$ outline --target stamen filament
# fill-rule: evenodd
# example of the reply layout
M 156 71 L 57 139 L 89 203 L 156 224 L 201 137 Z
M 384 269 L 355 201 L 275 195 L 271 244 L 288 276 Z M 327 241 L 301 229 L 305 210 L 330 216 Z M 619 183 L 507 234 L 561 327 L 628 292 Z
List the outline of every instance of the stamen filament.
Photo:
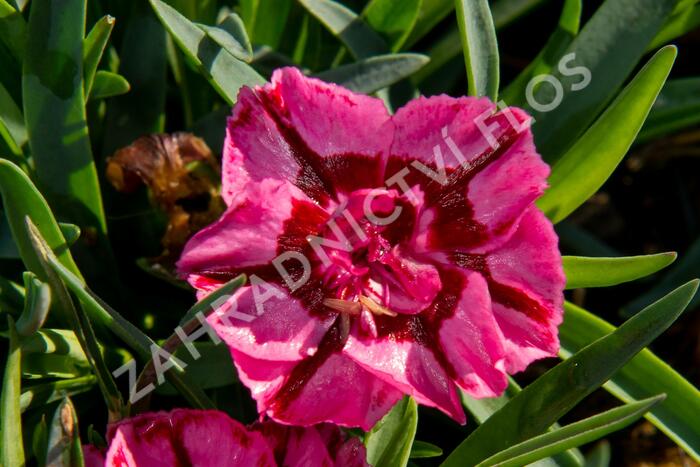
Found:
M 397 313 L 379 304 L 372 299 L 363 295 L 359 295 L 359 301 L 371 312 L 376 315 L 385 315 L 393 317 L 397 316 Z
M 358 302 L 339 299 L 329 298 L 325 298 L 322 303 L 326 306 L 330 308 L 339 312 L 348 314 L 353 315 L 359 315 L 363 306 Z

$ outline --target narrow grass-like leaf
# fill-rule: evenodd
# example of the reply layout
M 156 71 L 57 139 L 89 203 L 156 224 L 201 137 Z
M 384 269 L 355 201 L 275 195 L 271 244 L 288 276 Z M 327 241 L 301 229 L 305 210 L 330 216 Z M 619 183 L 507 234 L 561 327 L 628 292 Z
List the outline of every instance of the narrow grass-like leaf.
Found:
M 634 314 L 653 301 L 667 293 L 679 284 L 696 277 L 700 276 L 700 238 L 695 240 L 674 266 L 664 275 L 662 279 L 649 290 L 630 302 L 622 308 L 621 312 L 622 316 L 628 317 Z M 698 302 L 699 298 L 697 296 L 691 303 L 692 307 Z
M 0 159 L 0 191 L 3 197 L 3 204 L 13 237 L 26 267 L 41 279 L 45 278 L 44 271 L 33 249 L 30 239 L 26 236 L 24 228 L 24 220 L 26 216 L 30 216 L 43 237 L 56 255 L 61 263 L 77 277 L 83 279 L 71 256 L 61 231 L 45 199 L 22 170 L 11 162 Z
M 14 155 L 19 156 L 22 154 L 22 146 L 26 143 L 28 138 L 22 113 L 12 97 L 0 82 L 0 135 L 3 139 Z
M 93 27 L 85 39 L 83 44 L 84 80 L 84 91 L 86 96 L 90 96 L 94 78 L 99 64 L 115 23 L 115 19 L 108 15 L 101 18 Z
M 462 403 L 474 418 L 477 423 L 482 424 L 492 415 L 497 412 L 522 390 L 518 384 L 511 378 L 509 378 L 509 384 L 505 391 L 501 396 L 494 398 L 475 399 L 460 390 L 461 394 Z M 583 456 L 577 449 L 573 448 L 557 454 L 556 454 L 536 465 L 535 467 L 582 467 L 583 461 Z M 555 423 L 548 429 L 551 431 L 559 428 L 559 425 Z
M 450 14 L 454 7 L 454 0 L 422 0 L 415 24 L 409 36 L 406 40 L 404 46 L 410 47 L 432 30 L 441 21 Z
M 48 429 L 44 414 L 41 419 L 34 429 L 32 437 L 32 450 L 36 458 L 37 464 L 41 466 L 46 466 L 46 454 L 48 443 Z
M 291 0 L 277 0 L 273 1 L 259 0 L 241 0 L 240 3 L 242 17 L 252 41 L 257 44 L 264 44 L 272 48 L 277 49 L 280 44 L 293 1 Z
M 245 29 L 245 25 L 240 17 L 235 13 L 230 13 L 216 26 L 225 31 L 233 37 L 238 44 L 242 45 L 247 60 L 251 60 L 253 54 L 252 45 Z
M 8 315 L 9 341 L 9 348 L 2 381 L 2 391 L 0 397 L 0 432 L 1 436 L 0 451 L 0 464 L 7 466 L 24 466 L 25 458 L 23 446 L 20 402 L 21 390 L 21 353 L 18 336 L 15 330 L 14 321 Z
M 226 51 L 203 31 L 173 8 L 160 0 L 149 0 L 159 18 L 183 52 L 198 68 L 222 97 L 231 105 L 236 101 L 238 90 L 245 85 L 250 86 L 262 84 L 266 81 L 252 68 Z
M 34 0 L 32 4 L 29 22 L 28 35 L 22 80 L 24 115 L 37 176 L 43 190 L 59 217 L 83 227 L 93 227 L 100 237 L 106 235 L 106 226 L 96 168 L 93 160 L 86 119 L 83 83 L 83 43 L 85 24 L 85 0 L 65 0 L 58 9 L 50 0 Z
M 99 299 L 82 281 L 52 257 L 48 257 L 51 266 L 74 294 L 78 297 L 93 320 L 100 322 L 109 328 L 143 358 L 147 360 L 151 357 L 151 349 L 155 342 L 117 312 Z M 196 383 L 186 376 L 184 370 L 175 361 L 169 360 L 173 367 L 165 373 L 166 377 L 191 404 L 195 407 L 204 409 L 209 408 L 215 408 L 213 404 Z
M 599 443 L 591 450 L 586 457 L 585 467 L 609 467 L 610 463 L 611 456 L 611 452 L 610 443 L 604 440 Z
M 125 77 L 131 86 L 131 91 L 127 94 L 108 101 L 103 144 L 103 155 L 108 156 L 118 149 L 128 145 L 143 134 L 164 132 L 167 60 L 166 62 L 166 43 L 167 33 L 148 4 L 136 2 L 131 5 L 132 10 L 129 20 L 125 25 L 124 34 L 120 50 L 121 54 L 118 70 L 119 74 Z
M 421 82 L 427 79 L 446 64 L 462 53 L 462 48 L 459 29 L 456 25 L 450 28 L 436 41 L 431 45 L 426 53 L 430 56 L 431 61 L 416 78 L 416 82 Z M 423 7 L 413 31 L 406 44 L 413 45 L 417 39 L 423 37 L 430 29 L 425 29 L 429 23 L 431 29 L 448 14 L 454 9 L 454 0 L 424 0 Z M 498 0 L 491 3 L 491 12 L 495 28 L 499 30 L 548 0 Z M 423 17 L 424 11 L 429 14 Z
M 180 321 L 180 325 L 184 325 L 196 318 L 197 313 L 202 313 L 206 315 L 212 311 L 212 306 L 224 299 L 228 298 L 246 282 L 246 276 L 243 274 L 238 276 L 219 287 L 197 302 L 188 310 Z
M 88 98 L 89 101 L 95 101 L 124 94 L 130 91 L 130 86 L 127 80 L 119 74 L 103 70 L 99 70 L 95 75 L 90 94 Z
M 700 5 L 693 5 L 671 16 L 667 21 L 649 46 L 647 50 L 653 50 L 668 43 L 674 39 L 694 30 L 700 26 Z
M 526 90 L 529 82 L 536 76 L 549 73 L 556 66 L 556 62 L 562 55 L 579 31 L 582 4 L 582 0 L 565 0 L 556 30 L 552 34 L 544 47 L 533 60 L 500 94 L 500 98 L 510 105 L 523 107 L 526 102 Z
M 416 22 L 422 5 L 422 0 L 373 0 L 368 3 L 363 12 L 362 16 L 371 28 L 383 36 L 393 52 L 399 51 L 411 32 Z
M 0 0 L 0 39 L 10 51 L 18 62 L 22 62 L 24 58 L 24 52 L 27 33 L 27 25 L 20 11 L 17 10 L 5 0 Z
M 197 26 L 205 32 L 207 36 L 217 43 L 217 44 L 234 57 L 245 62 L 248 62 L 252 60 L 252 50 L 247 50 L 244 45 L 240 43 L 237 39 L 228 32 L 220 27 L 197 24 Z
M 535 437 L 506 449 L 478 464 L 478 467 L 498 466 L 503 467 L 517 467 L 528 464 L 568 449 L 588 443 L 627 426 L 641 417 L 652 407 L 664 399 L 665 395 L 655 397 L 621 406 Z
M 59 466 L 84 467 L 84 462 L 79 433 L 78 419 L 73 405 L 69 398 L 66 396 L 56 410 L 48 431 L 48 445 L 46 459 L 47 466 Z
M 687 128 L 700 122 L 700 77 L 693 77 L 668 80 L 665 84 L 651 110 L 640 132 L 636 142 L 640 143 Z
M 319 73 L 315 76 L 327 82 L 334 82 L 354 91 L 367 94 L 371 94 L 412 75 L 429 61 L 428 57 L 420 54 L 400 53 L 401 54 L 381 55 L 361 60 Z
M 375 467 L 391 466 L 402 467 L 407 465 L 416 431 L 418 419 L 417 405 L 413 398 L 406 396 L 401 400 L 365 435 L 365 444 L 367 452 L 367 462 Z
M 562 257 L 565 275 L 567 279 L 566 289 L 598 287 L 605 287 L 635 280 L 652 274 L 666 267 L 675 261 L 677 254 L 673 252 L 625 257 L 592 257 L 566 256 Z
M 22 412 L 32 408 L 45 406 L 47 404 L 61 399 L 65 396 L 71 396 L 85 392 L 91 389 L 97 382 L 97 378 L 93 375 L 87 375 L 81 377 L 30 386 L 23 390 L 20 399 L 20 405 Z
M 453 451 L 443 465 L 475 465 L 498 452 L 542 433 L 585 397 L 603 384 L 633 357 L 673 323 L 682 312 L 695 294 L 698 284 L 697 280 L 684 285 L 644 310 L 614 331 L 581 350 L 537 379 L 518 394 L 505 406 L 490 417 Z M 513 423 L 514 420 L 527 420 L 527 423 Z
M 648 45 L 671 13 L 678 0 L 606 0 L 597 10 L 565 52 L 549 82 L 540 84 L 534 91 L 530 104 L 537 106 L 529 109 L 536 120 L 533 130 L 539 151 L 550 164 L 558 160 L 595 119 L 624 82 L 646 50 Z M 552 85 L 552 81 L 560 83 L 561 87 Z M 557 111 L 551 111 L 554 104 Z
M 673 440 L 698 462 L 700 462 L 700 420 L 697 416 L 700 411 L 700 391 L 647 348 L 633 358 L 604 385 L 605 389 L 618 398 L 625 402 L 643 399 L 661 393 L 667 393 L 667 399 L 653 408 L 647 416 L 652 423 Z M 566 303 L 564 321 L 560 328 L 561 355 L 567 358 L 594 342 L 616 331 L 615 327 L 591 313 L 570 303 Z M 667 301 L 670 295 L 646 309 L 656 307 L 663 301 Z M 683 288 L 671 293 L 677 295 Z
M 455 0 L 455 5 L 467 73 L 468 89 L 469 96 L 488 96 L 494 103 L 497 99 L 499 84 L 499 56 L 495 30 L 489 5 L 487 0 Z
M 442 455 L 443 451 L 440 447 L 430 443 L 418 440 L 414 440 L 414 441 L 411 447 L 410 456 L 408 456 L 412 459 L 423 458 L 429 458 L 438 457 Z
M 104 360 L 92 326 L 82 307 L 76 307 L 61 280 L 49 264 L 50 260 L 58 262 L 55 256 L 29 217 L 26 217 L 26 231 L 32 242 L 33 247 L 44 269 L 47 279 L 54 293 L 53 297 L 62 310 L 66 311 L 69 318 L 69 322 L 98 379 L 98 383 L 108 408 L 110 422 L 120 419 L 124 413 L 123 402 L 120 393 Z
M 51 289 L 49 285 L 39 280 L 33 272 L 24 272 L 25 298 L 25 303 L 23 311 L 17 322 L 16 327 L 17 333 L 22 336 L 29 336 L 35 333 L 42 326 L 48 315 L 51 303 Z
M 553 222 L 559 222 L 565 218 L 600 188 L 620 162 L 633 142 L 665 81 L 676 57 L 676 47 L 668 46 L 656 53 L 597 121 L 552 168 L 552 172 L 548 180 L 550 187 L 538 201 L 538 205 Z
M 355 58 L 359 59 L 386 53 L 390 50 L 383 39 L 356 14 L 341 4 L 332 0 L 298 0 L 302 5 L 315 17 L 328 28 L 330 32 L 339 38 Z
M 238 380 L 236 370 L 230 357 L 230 352 L 226 346 L 205 341 L 192 343 L 201 357 L 196 359 L 192 355 L 188 349 L 181 347 L 175 351 L 174 356 L 187 364 L 187 375 L 196 381 L 202 389 L 210 389 L 223 387 L 236 383 Z M 179 395 L 178 391 L 169 383 L 167 383 L 156 387 L 156 394 L 173 395 Z

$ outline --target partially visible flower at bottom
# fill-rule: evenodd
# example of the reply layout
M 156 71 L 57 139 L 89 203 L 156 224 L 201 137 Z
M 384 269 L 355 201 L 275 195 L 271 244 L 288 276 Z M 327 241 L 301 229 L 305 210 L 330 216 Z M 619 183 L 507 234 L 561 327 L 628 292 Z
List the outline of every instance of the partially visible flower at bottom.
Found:
M 305 428 L 286 426 L 269 421 L 254 424 L 246 427 L 222 412 L 214 410 L 176 409 L 170 412 L 145 413 L 110 425 L 108 431 L 110 443 L 105 455 L 92 445 L 83 446 L 86 467 L 106 466 L 110 467 L 165 466 L 229 466 L 233 465 L 258 466 L 345 466 L 356 467 L 367 466 L 365 448 L 358 438 L 346 436 L 338 427 L 330 424 L 322 424 Z

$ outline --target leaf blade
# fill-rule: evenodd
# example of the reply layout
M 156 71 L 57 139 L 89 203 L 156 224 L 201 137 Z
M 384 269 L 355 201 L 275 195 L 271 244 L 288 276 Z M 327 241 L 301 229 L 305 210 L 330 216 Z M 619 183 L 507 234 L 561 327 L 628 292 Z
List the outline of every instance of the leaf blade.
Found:
M 467 73 L 469 95 L 479 97 L 486 96 L 496 103 L 499 87 L 499 59 L 498 48 L 494 24 L 489 5 L 487 0 L 455 0 L 455 6 Z
M 562 257 L 565 274 L 567 278 L 566 289 L 601 287 L 611 286 L 635 280 L 652 274 L 666 267 L 675 261 L 677 255 L 671 252 L 658 254 L 624 257 L 592 257 L 566 256 Z

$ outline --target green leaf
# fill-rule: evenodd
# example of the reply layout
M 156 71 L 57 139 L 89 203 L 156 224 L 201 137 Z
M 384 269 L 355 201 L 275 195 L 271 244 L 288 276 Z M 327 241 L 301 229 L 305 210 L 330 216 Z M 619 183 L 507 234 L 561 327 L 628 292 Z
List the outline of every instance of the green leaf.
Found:
M 78 277 L 83 279 L 74 262 L 61 231 L 51 211 L 42 195 L 36 188 L 26 174 L 17 166 L 7 160 L 0 160 L 0 191 L 3 197 L 3 203 L 12 234 L 25 266 L 42 280 L 46 277 L 40 262 L 34 251 L 30 240 L 25 233 L 24 226 L 24 216 L 30 216 L 43 237 L 65 267 Z
M 69 398 L 65 397 L 56 410 L 49 429 L 48 444 L 46 460 L 48 465 L 66 466 L 75 467 L 83 467 L 84 463 L 81 444 L 79 434 L 78 419 L 73 405 Z
M 506 449 L 478 464 L 478 467 L 496 466 L 503 467 L 517 467 L 528 464 L 563 451 L 570 448 L 582 445 L 600 438 L 608 434 L 624 428 L 644 415 L 650 408 L 664 399 L 665 395 L 655 397 L 621 406 L 535 437 Z
M 676 47 L 668 46 L 656 53 L 587 132 L 554 165 L 548 181 L 550 187 L 538 201 L 538 205 L 553 222 L 558 222 L 565 218 L 601 187 L 622 159 L 633 142 L 665 81 L 676 57 Z
M 368 3 L 363 12 L 362 16 L 369 26 L 375 31 L 383 36 L 393 52 L 399 51 L 414 27 L 422 5 L 422 0 L 373 0 Z
M 648 47 L 648 50 L 653 50 L 668 43 L 674 39 L 694 30 L 700 25 L 700 5 L 692 5 L 670 17 Z
M 7 360 L 2 381 L 2 392 L 0 396 L 0 430 L 2 442 L 0 446 L 0 463 L 5 466 L 23 466 L 25 462 L 23 446 L 20 402 L 21 388 L 21 352 L 17 335 L 12 318 L 8 315 L 9 339 L 9 347 Z
M 491 416 L 505 406 L 514 397 L 521 391 L 520 386 L 511 378 L 509 378 L 509 385 L 501 396 L 493 398 L 474 399 L 463 391 L 460 391 L 461 395 L 462 403 L 472 415 L 477 423 L 481 424 Z M 558 454 L 544 461 L 536 467 L 581 467 L 583 462 L 583 456 L 578 450 L 574 448 Z M 559 425 L 555 423 L 550 427 L 549 431 L 558 429 Z
M 130 90 L 130 86 L 127 80 L 121 75 L 107 71 L 100 70 L 96 73 L 88 100 L 90 101 L 94 101 L 120 95 L 127 93 Z
M 132 13 L 126 25 L 120 51 L 121 55 L 118 71 L 131 84 L 131 91 L 125 95 L 107 101 L 107 110 L 103 146 L 103 155 L 110 155 L 119 148 L 129 145 L 140 136 L 151 133 L 160 133 L 164 131 L 167 60 L 166 62 L 166 42 L 167 34 L 150 7 L 144 3 L 138 2 L 132 4 Z
M 417 404 L 411 397 L 407 396 L 397 403 L 388 414 L 383 417 L 365 436 L 365 444 L 367 452 L 367 462 L 374 467 L 382 467 L 386 466 L 397 467 L 402 467 L 407 465 L 416 431 L 418 419 Z
M 257 44 L 264 44 L 274 49 L 279 47 L 292 4 L 292 0 L 277 0 L 273 1 L 265 0 L 241 0 L 240 4 L 243 21 L 247 28 L 251 41 Z
M 353 56 L 359 59 L 387 53 L 389 49 L 383 39 L 356 14 L 340 3 L 330 0 L 298 0 L 302 5 L 345 45 Z
M 609 442 L 604 440 L 597 444 L 586 457 L 585 467 L 609 467 L 610 463 L 611 453 L 610 446 Z
M 510 105 L 523 107 L 526 103 L 526 90 L 529 82 L 536 76 L 550 73 L 556 66 L 556 61 L 560 58 L 579 31 L 582 4 L 581 0 L 565 0 L 556 30 L 550 37 L 544 47 L 533 60 L 500 94 L 501 99 Z
M 605 389 L 618 398 L 625 402 L 643 399 L 661 393 L 667 393 L 667 399 L 653 408 L 646 417 L 658 428 L 672 439 L 694 459 L 700 462 L 700 419 L 696 416 L 700 411 L 700 391 L 646 348 L 633 358 L 604 385 Z M 568 357 L 613 332 L 620 332 L 615 327 L 589 312 L 569 303 L 565 303 L 564 323 L 560 327 L 561 356 Z M 668 297 L 678 296 L 680 290 L 689 289 L 687 285 L 645 309 L 644 313 L 664 302 L 668 302 Z
M 34 0 L 31 6 L 26 51 L 22 79 L 24 114 L 39 184 L 59 216 L 84 228 L 92 227 L 102 236 L 107 232 L 96 168 L 93 160 L 86 119 L 83 85 L 83 43 L 85 23 L 85 0 L 65 0 L 57 9 L 50 0 Z
M 486 96 L 495 102 L 497 98 L 499 85 L 499 56 L 496 35 L 489 5 L 487 0 L 454 0 L 467 73 L 468 89 L 469 95 L 481 97 Z
M 51 303 L 51 289 L 48 284 L 39 280 L 33 272 L 24 272 L 24 282 L 26 294 L 24 309 L 16 325 L 17 333 L 22 336 L 30 336 L 39 330 L 45 321 L 49 311 Z
M 253 51 L 250 40 L 246 32 L 245 25 L 240 17 L 235 13 L 230 13 L 217 25 L 220 29 L 228 33 L 236 42 L 242 46 L 244 61 L 248 61 L 252 60 Z
M 430 443 L 418 440 L 415 440 L 412 445 L 410 453 L 410 459 L 423 458 L 429 458 L 438 457 L 442 455 L 443 451 L 440 447 Z
M 675 261 L 677 254 L 672 252 L 658 254 L 624 257 L 590 257 L 566 256 L 562 257 L 565 274 L 567 279 L 566 289 L 601 287 L 611 286 L 648 276 L 666 267 Z
M 236 14 L 233 14 L 226 19 L 225 22 L 215 27 L 201 24 L 196 25 L 205 32 L 207 36 L 219 45 L 227 52 L 237 59 L 247 62 L 252 61 L 252 48 L 249 42 L 240 42 L 247 39 L 244 28 Z
M 561 84 L 561 91 L 550 83 L 543 83 L 534 90 L 529 109 L 536 121 L 533 130 L 538 149 L 548 162 L 555 162 L 586 129 L 604 108 L 627 78 L 645 52 L 649 44 L 673 9 L 678 0 L 606 0 L 585 25 L 563 55 L 565 60 L 559 62 L 557 71 L 552 74 L 552 80 Z M 533 103 L 540 107 L 538 111 L 532 107 Z M 550 111 L 554 103 L 557 111 Z
M 99 64 L 115 23 L 115 19 L 107 14 L 97 22 L 84 40 L 83 47 L 83 55 L 84 69 L 83 73 L 84 79 L 84 92 L 86 96 L 90 96 L 93 85 L 93 81 Z
M 548 1 L 549 0 L 494 0 L 491 8 L 495 23 L 497 28 L 504 28 Z
M 76 307 L 72 299 L 61 280 L 49 264 L 50 260 L 58 262 L 54 254 L 28 216 L 26 222 L 27 234 L 30 238 L 35 251 L 41 263 L 53 291 L 53 298 L 59 305 L 61 309 L 67 312 L 68 320 L 75 334 L 97 377 L 99 386 L 108 408 L 110 421 L 120 419 L 124 413 L 124 405 L 120 393 L 104 360 L 90 321 L 85 313 L 82 306 Z
M 48 404 L 57 400 L 61 400 L 65 396 L 71 396 L 89 391 L 97 382 L 97 378 L 93 375 L 87 375 L 81 377 L 47 383 L 33 385 L 26 388 L 22 392 L 20 400 L 20 405 L 22 412 L 37 407 L 43 407 Z
M 185 55 L 193 62 L 222 97 L 232 106 L 236 101 L 238 91 L 243 85 L 250 86 L 262 84 L 266 81 L 258 73 L 245 63 L 235 58 L 223 49 L 199 28 L 176 10 L 160 0 L 149 0 L 152 6 L 161 21 Z
M 693 77 L 670 80 L 666 82 L 651 110 L 637 139 L 639 143 L 663 136 L 697 124 L 700 120 L 700 77 Z
M 359 93 L 371 94 L 410 76 L 429 61 L 428 57 L 419 54 L 401 53 L 402 54 L 380 55 L 364 59 L 319 73 L 315 76 L 327 82 L 333 82 Z
M 428 33 L 432 31 L 437 24 L 450 14 L 454 7 L 454 0 L 422 0 L 415 24 L 409 36 L 404 43 L 405 47 L 411 47 Z
M 697 290 L 698 280 L 686 284 L 644 310 L 611 333 L 601 338 L 542 375 L 518 394 L 504 407 L 490 417 L 451 453 L 443 465 L 475 465 L 497 452 L 542 433 L 585 397 L 604 383 L 635 355 L 672 324 L 685 308 Z M 527 420 L 526 424 L 512 422 L 514 420 Z
M 76 276 L 61 264 L 53 257 L 49 257 L 48 261 L 51 266 L 75 295 L 79 298 L 86 311 L 93 321 L 102 323 L 111 330 L 134 350 L 145 360 L 151 359 L 151 347 L 155 342 L 117 312 L 101 300 Z M 215 407 L 198 385 L 184 374 L 184 370 L 176 362 L 171 360 L 172 368 L 165 373 L 166 377 L 194 407 L 203 409 Z
M 20 11 L 18 11 L 5 0 L 0 0 L 0 40 L 5 44 L 17 61 L 21 63 L 23 61 L 25 45 L 27 34 L 27 25 Z
M 64 238 L 66 243 L 69 247 L 75 243 L 80 237 L 81 231 L 79 227 L 73 224 L 67 223 L 59 223 L 59 227 L 62 234 Z
M 46 465 L 46 453 L 48 442 L 48 429 L 44 415 L 43 414 L 40 422 L 35 426 L 32 438 L 32 449 L 37 461 L 38 465 L 42 466 Z
M 0 135 L 15 156 L 22 156 L 22 146 L 27 143 L 28 138 L 24 122 L 24 118 L 19 108 L 12 97 L 0 82 Z

